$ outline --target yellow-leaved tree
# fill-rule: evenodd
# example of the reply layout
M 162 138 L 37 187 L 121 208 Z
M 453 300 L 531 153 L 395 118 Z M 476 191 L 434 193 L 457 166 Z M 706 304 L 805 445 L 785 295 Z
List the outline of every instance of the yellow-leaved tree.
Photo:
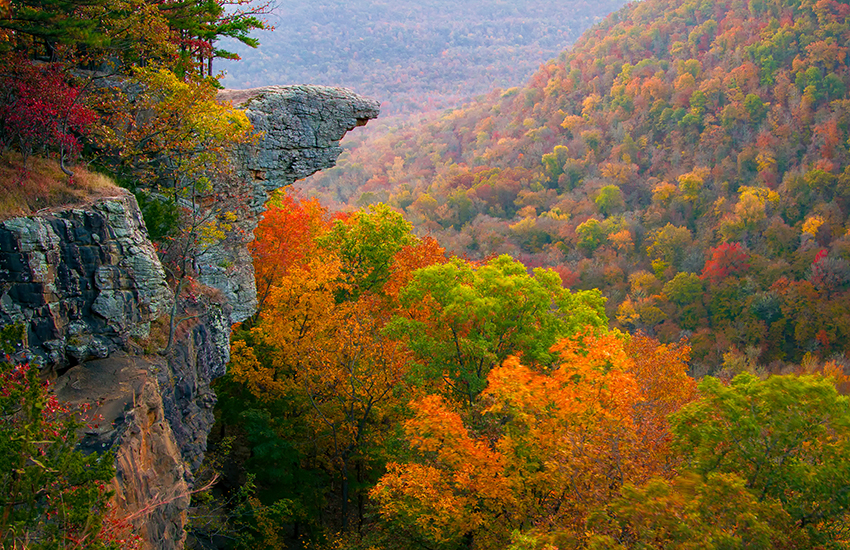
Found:
M 354 519 L 359 527 L 363 523 L 366 492 L 362 488 L 373 482 L 387 445 L 394 445 L 391 428 L 408 398 L 405 379 L 411 354 L 401 343 L 386 336 L 383 328 L 398 309 L 398 289 L 410 279 L 410 271 L 443 258 L 442 251 L 432 240 L 421 240 L 410 234 L 410 226 L 396 213 L 383 206 L 322 222 L 322 211 L 309 201 L 288 202 L 296 211 L 271 217 L 269 222 L 296 223 L 312 220 L 309 231 L 301 233 L 280 227 L 261 228 L 268 237 L 301 239 L 285 259 L 276 252 L 288 247 L 268 242 L 254 249 L 267 252 L 255 258 L 260 273 L 267 278 L 268 290 L 262 310 L 249 332 L 234 339 L 230 377 L 249 391 L 265 410 L 280 410 L 284 403 L 291 420 L 278 434 L 298 450 L 302 467 L 319 469 L 334 478 L 335 494 L 325 495 L 338 511 L 334 528 L 346 531 Z M 283 270 L 266 264 L 283 260 Z
M 685 373 L 686 348 L 667 347 L 640 335 L 633 344 L 624 334 L 587 332 L 560 340 L 551 350 L 559 356 L 559 365 L 553 369 L 528 367 L 515 355 L 490 371 L 480 402 L 480 416 L 462 411 L 439 396 L 429 396 L 411 403 L 416 415 L 405 424 L 405 433 L 412 452 L 410 461 L 392 464 L 372 492 L 384 520 L 398 532 L 441 548 L 508 548 L 513 537 L 538 537 L 559 547 L 577 547 L 585 542 L 585 523 L 589 513 L 618 494 L 624 483 L 640 483 L 654 476 L 671 475 L 665 414 L 695 396 L 693 383 Z

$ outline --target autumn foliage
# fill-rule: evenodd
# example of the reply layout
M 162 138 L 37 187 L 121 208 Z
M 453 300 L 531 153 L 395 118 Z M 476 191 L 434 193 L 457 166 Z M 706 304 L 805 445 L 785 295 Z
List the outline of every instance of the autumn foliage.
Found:
M 758 361 L 772 372 L 782 372 L 811 352 L 823 360 L 850 350 L 850 278 L 847 229 L 850 206 L 848 127 L 850 76 L 847 64 L 847 10 L 841 2 L 651 0 L 631 3 L 584 34 L 570 50 L 542 66 L 524 87 L 496 91 L 433 120 L 365 139 L 341 159 L 339 168 L 304 184 L 311 193 L 335 204 L 361 205 L 383 201 L 401 209 L 419 231 L 429 232 L 450 252 L 477 260 L 507 254 L 529 266 L 558 269 L 573 289 L 598 289 L 608 300 L 608 312 L 620 330 L 642 330 L 668 344 L 690 335 L 693 358 L 702 373 L 720 373 L 728 347 L 759 349 Z M 673 298 L 663 289 L 679 275 L 702 275 L 703 289 Z M 784 279 L 792 283 L 793 293 L 777 292 L 772 286 Z M 645 285 L 644 272 L 657 281 Z
M 352 207 L 334 215 L 317 201 L 283 193 L 274 196 L 250 246 L 259 290 L 259 311 L 234 330 L 229 373 L 218 382 L 219 423 L 211 439 L 232 451 L 220 490 L 246 518 L 236 547 L 495 549 L 840 548 L 848 545 L 850 418 L 845 354 L 850 350 L 850 118 L 847 5 L 839 2 L 644 0 L 599 23 L 568 52 L 542 66 L 526 86 L 488 95 L 419 127 L 405 125 L 346 153 L 338 169 L 312 185 L 316 195 Z M 0 145 L 26 154 L 79 151 L 85 142 L 100 161 L 134 186 L 180 297 L 200 276 L 228 268 L 204 255 L 213 244 L 250 241 L 234 222 L 250 203 L 228 154 L 252 132 L 244 112 L 216 103 L 210 64 L 217 40 L 263 26 L 244 2 L 117 2 L 33 2 L 0 3 Z M 73 427 L 28 367 L 4 364 L 0 370 L 5 494 L 0 521 L 0 545 L 111 545 L 102 528 L 106 463 L 73 451 Z M 139 94 L 88 93 L 96 79 L 75 80 L 76 69 L 107 64 L 128 77 Z M 12 55 L 12 50 L 50 61 L 41 65 Z M 175 302 L 170 336 L 179 322 Z
M 826 496 L 843 485 L 844 423 L 850 421 L 848 401 L 837 392 L 848 380 L 836 365 L 809 360 L 798 375 L 757 378 L 758 364 L 728 353 L 731 384 L 708 377 L 700 383 L 691 376 L 691 348 L 684 342 L 664 344 L 641 332 L 629 335 L 607 328 L 603 301 L 597 293 L 565 290 L 556 272 L 540 269 L 532 273 L 507 255 L 476 263 L 446 256 L 433 240 L 416 238 L 399 214 L 383 205 L 334 217 L 312 200 L 281 194 L 258 230 L 265 240 L 254 247 L 257 272 L 270 286 L 260 314 L 235 333 L 230 371 L 219 391 L 224 404 L 221 427 L 257 455 L 276 460 L 243 463 L 265 489 L 255 508 L 262 517 L 277 513 L 282 524 L 348 548 L 686 548 L 697 539 L 708 548 L 743 548 L 749 539 L 765 547 L 791 548 L 840 540 L 839 522 L 847 507 L 841 495 Z M 698 300 L 704 283 L 693 272 L 662 288 L 683 305 Z M 673 227 L 656 241 L 660 261 L 676 261 L 675 239 L 687 233 Z M 634 287 L 662 290 L 649 272 Z M 791 421 L 778 410 L 793 410 Z
M 40 379 L 38 369 L 9 355 L 14 350 L 22 334 L 22 325 L 12 325 L 0 329 L 0 348 L 5 356 L 0 361 L 0 466 L 0 548 L 61 548 L 76 549 L 89 548 L 101 550 L 122 548 L 118 538 L 108 527 L 105 517 L 109 509 L 109 491 L 107 485 L 115 474 L 111 455 L 85 454 L 78 449 L 76 431 L 84 427 L 75 412 L 59 402 L 46 383 Z
M 739 243 L 724 243 L 708 251 L 709 257 L 706 262 L 700 277 L 708 280 L 713 283 L 717 283 L 733 275 L 739 275 L 751 266 L 748 261 L 749 256 Z
M 491 371 L 476 414 L 481 415 L 473 428 L 462 420 L 470 417 L 433 395 L 411 403 L 415 416 L 405 423 L 405 435 L 419 460 L 411 463 L 392 465 L 373 491 L 385 519 L 402 523 L 424 539 L 453 548 L 464 540 L 473 541 L 475 547 L 505 547 L 514 532 L 526 526 L 576 544 L 583 540 L 588 513 L 611 500 L 625 483 L 641 483 L 656 475 L 668 475 L 673 471 L 668 429 L 658 423 L 661 411 L 646 411 L 658 404 L 658 395 L 672 383 L 682 388 L 669 398 L 679 405 L 696 397 L 692 382 L 686 378 L 683 361 L 658 362 L 653 373 L 638 382 L 635 361 L 625 352 L 624 337 L 613 333 L 597 336 L 590 333 L 563 340 L 551 349 L 560 359 L 555 370 L 530 368 L 513 356 Z M 644 337 L 635 350 L 652 351 L 653 344 Z M 642 375 L 647 375 L 646 363 L 657 362 L 657 357 L 643 358 Z M 431 495 L 438 491 L 443 496 L 436 501 Z M 659 356 L 670 352 L 659 346 Z
M 258 296 L 261 310 L 273 286 L 278 285 L 281 278 L 292 268 L 300 265 L 311 251 L 309 247 L 320 230 L 325 227 L 327 214 L 317 201 L 299 201 L 291 194 L 282 194 L 277 196 L 270 202 L 264 215 L 264 223 L 260 224 L 255 233 L 255 238 L 250 244 L 251 253 L 255 261 L 255 277 L 257 282 Z
M 95 113 L 80 99 L 80 89 L 68 83 L 68 78 L 57 65 L 35 66 L 21 56 L 0 57 L 0 144 L 4 149 L 15 147 L 26 156 L 35 152 L 60 150 L 69 154 L 80 153 L 81 144 L 78 138 L 95 121 Z

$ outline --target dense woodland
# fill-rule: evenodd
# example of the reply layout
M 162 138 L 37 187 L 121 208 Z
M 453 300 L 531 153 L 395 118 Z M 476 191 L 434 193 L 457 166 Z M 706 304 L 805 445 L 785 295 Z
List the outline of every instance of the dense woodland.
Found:
M 522 87 L 499 91 L 420 126 L 408 125 L 349 149 L 338 167 L 309 185 L 332 208 L 293 192 L 275 194 L 251 244 L 260 303 L 258 314 L 233 329 L 230 371 L 216 383 L 218 419 L 197 485 L 216 482 L 212 489 L 192 496 L 190 545 L 195 548 L 408 549 L 793 549 L 850 547 L 850 379 L 845 372 L 850 291 L 848 69 L 849 5 L 831 0 L 644 1 L 612 14 Z M 223 36 L 250 39 L 265 8 L 246 4 L 130 1 L 77 4 L 0 0 L 0 142 L 5 189 L 4 216 L 27 214 L 58 198 L 32 184 L 51 161 L 72 190 L 88 164 L 135 191 L 178 300 L 143 347 L 148 354 L 167 354 L 187 303 L 215 300 L 218 293 L 198 283 L 194 267 L 209 243 L 227 240 L 243 205 L 225 150 L 252 138 L 245 114 L 215 103 L 209 60 L 231 55 L 215 47 Z M 137 544 L 124 518 L 111 517 L 105 482 L 113 475 L 109 456 L 84 455 L 73 447 L 79 426 L 17 350 L 21 326 L 0 332 L 6 355 L 0 373 L 0 548 L 127 548 Z M 106 82 L 130 83 L 133 101 Z
M 389 135 L 354 144 L 336 167 L 305 185 L 334 208 L 384 201 L 403 211 L 421 235 L 430 234 L 449 250 L 477 260 L 506 252 L 531 267 L 544 266 L 558 270 L 568 287 L 603 291 L 612 325 L 626 331 L 642 330 L 668 343 L 689 338 L 697 373 L 715 372 L 727 363 L 751 362 L 775 372 L 812 354 L 823 359 L 847 352 L 850 333 L 848 223 L 848 130 L 847 5 L 839 2 L 642 2 L 612 16 L 583 36 L 573 50 L 543 67 L 526 85 L 456 109 L 425 127 L 403 127 Z
M 234 331 L 230 372 L 217 384 L 219 420 L 213 435 L 212 461 L 224 475 L 221 488 L 226 496 L 195 510 L 198 542 L 230 537 L 238 548 L 310 547 L 325 548 L 553 549 L 558 548 L 844 548 L 848 544 L 847 513 L 850 502 L 850 400 L 843 395 L 850 383 L 840 364 L 809 359 L 782 375 L 768 376 L 754 363 L 729 364 L 722 376 L 696 379 L 688 374 L 691 349 L 686 342 L 664 344 L 640 331 L 630 335 L 610 327 L 599 290 L 567 290 L 556 270 L 529 268 L 506 254 L 475 262 L 447 255 L 434 239 L 416 237 L 401 215 L 382 204 L 344 214 L 329 212 L 316 201 L 280 194 L 273 201 L 252 245 L 262 304 L 258 315 Z
M 504 88 L 521 84 L 544 62 L 555 57 L 587 28 L 624 4 L 623 0 L 549 2 L 538 0 L 478 0 L 473 2 L 390 0 L 279 0 L 270 18 L 276 30 L 258 34 L 263 48 L 251 49 L 236 43 L 233 49 L 243 58 L 237 62 L 224 61 L 216 66 L 227 71 L 222 83 L 229 88 L 257 87 L 272 84 L 318 84 L 348 87 L 382 102 L 382 117 L 450 107 L 498 87 Z

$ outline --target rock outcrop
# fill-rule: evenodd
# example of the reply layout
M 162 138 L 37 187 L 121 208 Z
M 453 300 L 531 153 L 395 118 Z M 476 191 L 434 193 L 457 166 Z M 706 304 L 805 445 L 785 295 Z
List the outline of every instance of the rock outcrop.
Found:
M 358 95 L 346 89 L 315 86 L 271 86 L 246 90 L 222 90 L 217 97 L 221 101 L 229 101 L 246 112 L 260 138 L 256 145 L 241 152 L 242 167 L 250 174 L 257 192 L 254 206 L 260 210 L 268 199 L 262 192 L 268 192 L 290 184 L 334 165 L 342 151 L 339 142 L 347 132 L 378 116 L 380 107 L 378 102 Z
M 106 449 L 115 449 L 116 476 L 112 484 L 119 513 L 117 519 L 127 521 L 126 526 L 145 541 L 148 548 L 181 548 L 185 539 L 186 510 L 190 502 L 191 476 L 188 467 L 182 459 L 177 435 L 172 428 L 173 424 L 167 420 L 161 388 L 155 373 L 167 370 L 166 361 L 158 358 L 129 356 L 123 352 L 110 357 L 75 366 L 57 381 L 56 392 L 60 399 L 72 405 L 95 404 L 89 414 L 98 419 L 97 427 L 87 432 L 82 444 L 85 451 L 100 452 Z
M 229 354 L 229 319 L 225 312 L 226 305 L 203 300 L 192 308 L 180 307 L 179 314 L 193 313 L 194 323 L 184 323 L 171 348 L 163 352 L 174 298 L 153 244 L 149 240 L 136 200 L 129 192 L 115 188 L 115 196 L 78 206 L 0 222 L 0 325 L 23 323 L 28 327 L 22 352 L 50 378 L 56 377 L 55 386 L 59 398 L 72 404 L 91 403 L 98 428 L 88 433 L 83 443 L 86 451 L 116 450 L 116 498 L 123 516 L 130 517 L 150 548 L 180 548 L 184 539 L 185 516 L 193 469 L 200 465 L 213 419 L 214 396 L 209 382 L 224 373 Z
M 221 92 L 221 100 L 232 100 L 246 110 L 261 138 L 251 147 L 234 153 L 243 181 L 237 182 L 248 198 L 247 214 L 235 222 L 235 233 L 243 237 L 230 238 L 204 250 L 197 262 L 199 290 L 182 296 L 177 304 L 155 249 L 149 239 L 135 197 L 117 188 L 114 196 L 85 204 L 0 222 L 0 326 L 22 322 L 28 327 L 22 351 L 50 377 L 56 377 L 56 393 L 67 403 L 94 403 L 99 427 L 87 433 L 83 446 L 92 453 L 112 449 L 116 457 L 116 501 L 144 539 L 145 549 L 181 549 L 193 474 L 202 461 L 216 400 L 210 381 L 224 374 L 229 355 L 230 325 L 251 315 L 256 308 L 256 288 L 247 244 L 260 218 L 268 192 L 332 165 L 341 151 L 338 142 L 347 131 L 378 115 L 378 104 L 341 89 L 301 86 Z M 175 326 L 173 341 L 168 346 L 170 327 Z
M 241 181 L 247 186 L 242 192 L 250 202 L 247 216 L 242 216 L 237 223 L 236 233 L 252 236 L 268 198 L 268 193 L 334 165 L 342 151 L 339 142 L 347 132 L 378 116 L 381 107 L 377 101 L 360 96 L 344 88 L 301 86 L 273 86 L 244 90 L 222 90 L 218 95 L 218 100 L 244 109 L 258 137 L 256 143 L 242 148 L 235 155 Z M 233 306 L 231 320 L 238 323 L 250 316 L 257 307 L 254 276 L 245 242 L 224 241 L 221 245 L 208 248 L 200 259 L 202 267 L 199 280 L 204 284 L 221 290 Z

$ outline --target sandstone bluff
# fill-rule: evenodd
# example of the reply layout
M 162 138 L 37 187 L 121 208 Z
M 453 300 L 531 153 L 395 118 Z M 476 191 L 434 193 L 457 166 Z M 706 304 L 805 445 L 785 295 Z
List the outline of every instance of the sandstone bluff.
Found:
M 202 461 L 216 399 L 209 382 L 224 373 L 229 356 L 229 326 L 250 316 L 256 307 L 256 289 L 246 238 L 211 247 L 203 253 L 200 282 L 219 291 L 220 299 L 204 299 L 188 306 L 194 320 L 183 324 L 174 345 L 164 354 L 140 345 L 173 306 L 174 296 L 146 230 L 135 198 L 125 191 L 83 207 L 76 206 L 0 222 L 0 325 L 26 323 L 25 354 L 49 375 L 57 376 L 55 387 L 59 397 L 71 403 L 95 402 L 94 413 L 104 416 L 97 429 L 87 433 L 82 445 L 92 452 L 115 451 L 117 475 L 113 483 L 118 504 L 126 515 L 132 515 L 147 549 L 182 549 L 193 473 Z M 270 192 L 334 164 L 341 151 L 339 141 L 346 132 L 378 116 L 380 104 L 344 89 L 313 86 L 274 86 L 248 90 L 223 90 L 218 97 L 244 109 L 259 136 L 255 145 L 233 153 L 250 202 L 249 215 L 238 221 L 244 235 L 252 235 Z

